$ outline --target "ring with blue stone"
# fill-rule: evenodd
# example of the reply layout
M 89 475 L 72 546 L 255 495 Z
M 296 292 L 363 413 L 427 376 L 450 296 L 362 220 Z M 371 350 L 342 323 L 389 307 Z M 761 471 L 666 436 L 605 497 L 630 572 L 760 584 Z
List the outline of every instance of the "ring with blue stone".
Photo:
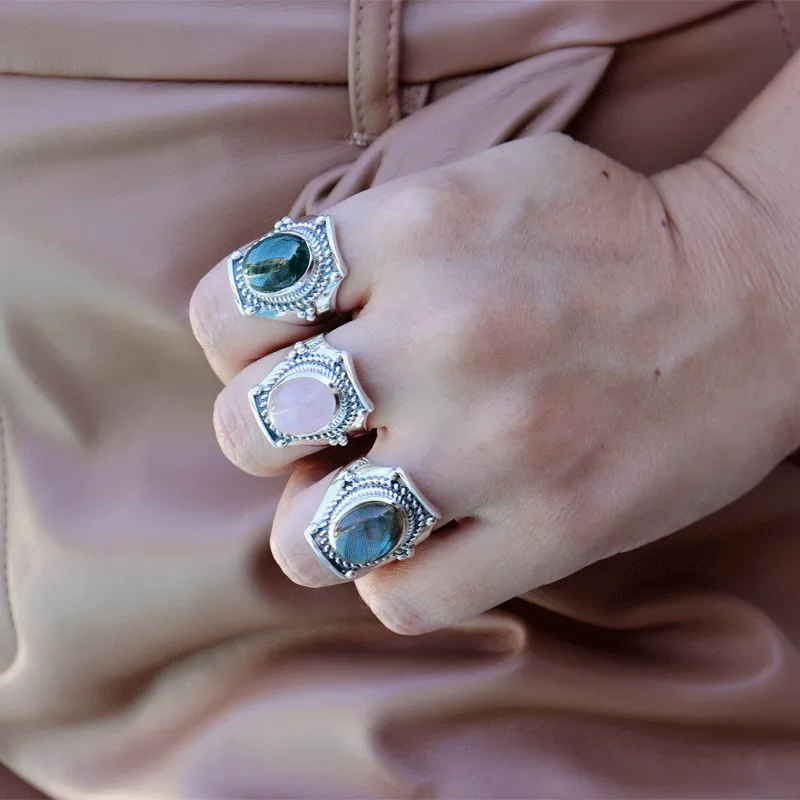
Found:
M 242 249 L 234 252 L 227 258 L 231 285 L 237 306 L 242 314 L 284 319 L 302 324 L 310 323 L 334 310 L 336 292 L 347 272 L 338 251 L 331 219 L 325 215 L 300 221 L 285 217 L 275 224 L 274 230 Z
M 306 538 L 318 558 L 341 579 L 350 580 L 394 560 L 407 559 L 413 555 L 415 546 L 428 537 L 441 518 L 439 512 L 422 495 L 400 467 L 381 467 L 366 458 L 361 458 L 336 473 L 314 518 L 305 531 Z

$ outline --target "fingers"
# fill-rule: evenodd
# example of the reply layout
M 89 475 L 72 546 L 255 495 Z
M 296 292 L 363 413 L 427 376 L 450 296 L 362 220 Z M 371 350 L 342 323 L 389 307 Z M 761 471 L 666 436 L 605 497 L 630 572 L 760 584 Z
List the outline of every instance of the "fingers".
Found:
M 462 521 L 423 543 L 415 556 L 407 561 L 394 562 L 367 574 L 355 583 L 362 598 L 382 623 L 395 633 L 409 635 L 426 633 L 469 619 L 536 586 L 531 552 L 521 546 L 523 539 L 518 532 L 477 518 Z
M 280 504 L 273 528 L 272 546 L 277 562 L 290 578 L 300 584 L 313 587 L 335 584 L 341 580 L 315 553 L 305 537 L 305 531 L 314 518 L 334 477 L 325 464 L 311 460 L 303 463 L 293 476 Z M 425 504 L 432 504 L 439 516 L 439 529 L 453 520 L 457 512 L 469 513 L 469 501 L 452 483 L 447 473 L 432 465 L 421 448 L 413 446 L 421 458 L 414 458 L 406 436 L 393 434 L 390 429 L 382 428 L 378 433 L 375 444 L 367 456 L 375 465 L 386 467 L 401 467 L 421 494 Z M 426 540 L 418 545 L 420 553 L 429 545 Z M 378 568 L 378 571 L 392 568 L 392 564 Z M 357 583 L 367 578 L 357 578 Z
M 409 635 L 422 634 L 467 620 L 535 587 L 549 583 L 577 570 L 592 557 L 578 548 L 566 553 L 553 535 L 553 523 L 545 517 L 529 517 L 524 526 L 514 521 L 514 513 L 502 515 L 463 517 L 444 525 L 418 546 L 412 559 L 387 563 L 356 579 L 355 584 L 362 598 L 382 623 L 395 633 Z M 279 505 L 272 532 L 271 549 L 278 565 L 291 580 L 303 586 L 321 587 L 342 581 L 314 554 L 303 533 L 314 516 L 332 479 L 324 463 L 304 462 L 291 479 Z M 451 508 L 444 518 L 454 517 Z
M 431 536 L 417 545 L 412 559 L 390 562 L 354 578 L 362 598 L 386 627 L 399 634 L 420 634 L 461 622 L 527 591 L 563 577 L 602 556 L 580 527 L 573 532 L 563 514 L 543 497 L 526 495 L 524 509 L 517 506 L 514 492 L 504 492 L 501 485 L 482 495 L 478 488 L 487 478 L 474 463 L 463 461 L 454 470 L 452 457 L 441 457 L 427 432 L 397 431 L 390 427 L 381 429 L 367 457 L 378 465 L 403 468 L 420 491 L 441 513 L 441 523 Z M 271 548 L 277 563 L 290 579 L 303 586 L 320 587 L 334 584 L 342 580 L 312 548 L 304 533 L 316 516 L 334 477 L 329 465 L 313 459 L 300 464 L 281 500 L 272 531 Z
M 320 331 L 322 326 L 302 326 L 284 317 L 273 319 L 242 314 L 237 305 L 231 284 L 228 256 L 215 266 L 199 283 L 190 301 L 190 320 L 194 334 L 204 351 L 211 366 L 223 382 L 227 383 L 248 364 L 270 352 Z M 336 291 L 335 304 L 337 313 L 347 313 L 362 307 L 369 295 L 371 276 L 370 247 L 360 232 L 364 225 L 363 213 L 357 213 L 352 201 L 338 205 L 332 223 L 338 248 L 347 273 Z
M 386 627 L 399 634 L 420 634 L 465 620 L 530 589 L 548 577 L 543 570 L 537 571 L 537 538 L 532 531 L 524 531 L 487 520 L 468 518 L 444 526 L 419 545 L 413 558 L 384 565 L 356 579 L 356 586 L 363 599 Z M 319 588 L 341 581 L 314 553 L 302 533 L 316 512 L 331 481 L 331 474 L 325 475 L 326 464 L 305 462 L 291 479 L 279 506 L 273 528 L 271 547 L 277 563 L 289 578 L 300 585 Z
M 410 507 L 398 497 L 397 504 L 376 498 L 374 486 L 381 481 L 380 474 L 390 472 L 371 461 L 359 461 L 354 464 L 355 472 L 325 474 L 325 466 L 311 460 L 303 463 L 293 476 L 281 502 L 273 529 L 271 544 L 277 563 L 292 580 L 304 586 L 317 587 L 340 583 L 343 577 L 350 579 L 359 568 L 356 564 L 365 564 L 372 560 L 391 556 L 391 548 L 411 537 L 411 542 L 420 534 L 426 534 L 437 518 L 433 515 L 424 527 L 414 522 L 413 510 L 410 517 L 401 509 Z M 331 545 L 330 528 L 320 537 L 319 528 L 315 528 L 313 549 L 306 535 L 309 525 L 317 525 L 320 519 L 331 520 L 332 514 L 338 521 L 331 527 L 338 529 L 337 544 Z M 349 487 L 363 500 L 341 503 L 341 498 L 348 493 L 341 480 L 359 473 L 371 489 Z M 407 521 L 401 527 L 393 529 L 393 518 L 396 524 L 398 509 Z M 424 499 L 425 507 L 432 510 L 430 499 Z M 343 558 L 355 559 L 352 563 L 342 563 Z
M 278 565 L 289 578 L 299 585 L 315 588 L 342 583 L 314 554 L 304 535 L 305 530 L 323 499 L 332 479 L 330 467 L 321 460 L 311 459 L 300 464 L 289 480 L 276 510 L 270 542 L 273 555 Z
M 319 326 L 304 327 L 279 320 L 245 316 L 238 310 L 230 284 L 228 261 L 227 257 L 201 279 L 190 300 L 190 322 L 196 339 L 203 349 L 210 365 L 223 383 L 228 383 L 248 364 L 265 354 L 286 346 L 298 340 L 312 335 L 319 330 Z

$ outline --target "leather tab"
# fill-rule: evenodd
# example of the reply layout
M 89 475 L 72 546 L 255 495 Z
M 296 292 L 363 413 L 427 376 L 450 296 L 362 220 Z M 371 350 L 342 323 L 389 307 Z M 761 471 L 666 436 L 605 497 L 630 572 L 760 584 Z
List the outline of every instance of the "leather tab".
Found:
M 360 146 L 366 146 L 400 119 L 399 80 L 401 13 L 402 0 L 351 0 L 348 58 L 348 79 L 353 141 Z

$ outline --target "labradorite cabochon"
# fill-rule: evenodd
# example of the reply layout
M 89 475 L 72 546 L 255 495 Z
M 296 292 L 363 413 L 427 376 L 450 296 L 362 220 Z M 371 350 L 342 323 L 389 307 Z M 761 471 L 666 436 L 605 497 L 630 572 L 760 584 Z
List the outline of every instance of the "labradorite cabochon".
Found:
M 254 245 L 245 253 L 242 263 L 242 274 L 249 287 L 257 292 L 267 294 L 279 292 L 290 287 L 299 281 L 311 265 L 312 255 L 309 246 L 300 236 L 289 233 L 277 233 L 268 236 Z
M 362 565 L 379 559 L 390 553 L 399 543 L 404 533 L 404 514 L 392 504 L 372 501 L 359 504 L 345 514 L 336 525 L 332 542 L 337 554 L 350 563 L 356 565 Z

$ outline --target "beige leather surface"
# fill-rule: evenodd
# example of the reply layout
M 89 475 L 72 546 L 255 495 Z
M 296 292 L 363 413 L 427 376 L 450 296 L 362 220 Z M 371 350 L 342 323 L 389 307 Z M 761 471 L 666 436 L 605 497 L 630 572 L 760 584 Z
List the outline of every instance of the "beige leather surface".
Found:
M 800 792 L 800 587 L 800 468 L 786 464 L 740 503 L 667 540 L 609 560 L 453 629 L 412 639 L 389 634 L 363 608 L 352 586 L 307 591 L 284 579 L 268 553 L 270 519 L 281 484 L 239 474 L 217 451 L 210 412 L 218 387 L 190 333 L 186 307 L 194 284 L 223 254 L 258 235 L 286 212 L 316 211 L 373 184 L 454 160 L 515 137 L 562 129 L 643 171 L 656 171 L 699 153 L 784 64 L 800 39 L 799 4 L 768 2 L 557 2 L 553 0 L 260 0 L 256 2 L 0 0 L 0 519 L 6 560 L 0 606 L 0 761 L 53 798 L 432 798 L 797 797 Z M 8 774 L 7 798 L 24 792 Z

